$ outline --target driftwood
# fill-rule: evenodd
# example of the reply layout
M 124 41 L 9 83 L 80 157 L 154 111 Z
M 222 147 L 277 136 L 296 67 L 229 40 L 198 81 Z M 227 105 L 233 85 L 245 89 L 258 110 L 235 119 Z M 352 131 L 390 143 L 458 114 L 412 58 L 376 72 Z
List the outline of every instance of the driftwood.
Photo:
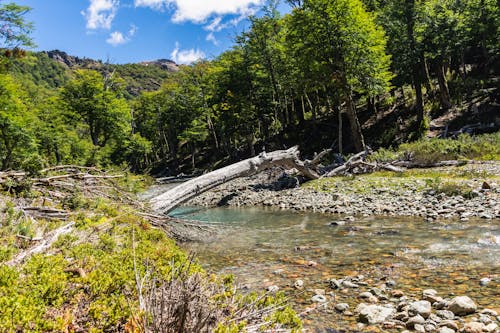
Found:
M 297 169 L 301 174 L 310 179 L 316 179 L 320 177 L 317 171 L 313 167 L 313 163 L 300 160 L 298 147 L 296 146 L 286 150 L 281 150 L 268 153 L 263 152 L 259 155 L 211 172 L 186 182 L 172 189 L 167 191 L 151 200 L 152 208 L 156 211 L 163 213 L 167 213 L 179 205 L 196 196 L 221 184 L 239 177 L 248 176 L 275 166 L 279 166 Z
M 41 239 L 39 244 L 29 249 L 18 254 L 11 260 L 5 263 L 5 265 L 10 266 L 15 266 L 23 262 L 31 256 L 35 254 L 45 252 L 61 235 L 66 234 L 72 231 L 74 226 L 75 222 L 70 223 L 65 225 L 51 232 L 42 239 Z

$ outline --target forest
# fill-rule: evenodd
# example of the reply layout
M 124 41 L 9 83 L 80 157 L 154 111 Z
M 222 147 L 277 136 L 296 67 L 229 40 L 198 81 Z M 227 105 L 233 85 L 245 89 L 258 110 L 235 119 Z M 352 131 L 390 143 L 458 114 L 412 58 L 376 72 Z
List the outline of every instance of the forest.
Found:
M 235 38 L 234 46 L 214 59 L 168 69 L 157 65 L 133 64 L 119 65 L 84 59 L 68 65 L 49 57 L 50 53 L 25 51 L 33 45 L 29 34 L 35 28 L 24 18 L 30 8 L 11 4 L 0 7 L 2 48 L 0 83 L 0 170 L 23 169 L 34 172 L 50 165 L 73 164 L 92 166 L 123 166 L 135 172 L 172 175 L 214 168 L 257 154 L 298 144 L 306 156 L 330 147 L 339 155 L 362 151 L 367 145 L 373 148 L 396 148 L 399 144 L 425 138 L 433 127 L 431 121 L 441 115 L 480 114 L 474 121 L 494 124 L 492 131 L 498 129 L 498 93 L 500 11 L 496 0 L 457 1 L 453 0 L 353 0 L 287 0 L 292 10 L 284 16 L 277 11 L 278 1 L 268 1 L 261 16 L 251 17 L 250 28 Z M 468 119 L 454 116 L 445 131 L 455 131 L 468 124 Z

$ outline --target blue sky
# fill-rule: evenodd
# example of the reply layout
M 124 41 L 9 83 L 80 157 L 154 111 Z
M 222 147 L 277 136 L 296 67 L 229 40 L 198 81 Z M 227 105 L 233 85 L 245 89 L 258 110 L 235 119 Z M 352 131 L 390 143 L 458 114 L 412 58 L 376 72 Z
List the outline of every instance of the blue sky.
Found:
M 252 14 L 257 14 L 265 0 L 16 0 L 16 4 L 29 6 L 33 9 L 26 18 L 35 24 L 35 30 L 32 36 L 37 46 L 36 50 L 49 50 L 58 49 L 73 55 L 118 63 L 127 63 L 164 58 L 171 59 L 179 63 L 188 63 L 200 58 L 213 58 L 232 45 L 235 36 L 245 29 L 248 25 L 247 17 Z

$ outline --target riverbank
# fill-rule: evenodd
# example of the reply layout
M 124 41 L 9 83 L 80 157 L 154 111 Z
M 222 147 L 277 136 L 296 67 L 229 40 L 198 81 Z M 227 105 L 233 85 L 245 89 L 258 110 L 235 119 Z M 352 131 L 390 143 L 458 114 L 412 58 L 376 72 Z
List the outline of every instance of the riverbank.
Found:
M 359 216 L 417 216 L 430 220 L 456 218 L 466 221 L 470 218 L 500 219 L 500 162 L 495 162 L 467 164 L 463 166 L 408 170 L 402 173 L 384 172 L 354 176 L 325 178 L 298 185 L 298 181 L 294 176 L 277 169 L 249 177 L 234 180 L 209 191 L 189 201 L 187 205 L 212 207 L 221 205 L 238 206 L 268 206 L 291 210 L 306 211 L 346 215 L 350 217 Z

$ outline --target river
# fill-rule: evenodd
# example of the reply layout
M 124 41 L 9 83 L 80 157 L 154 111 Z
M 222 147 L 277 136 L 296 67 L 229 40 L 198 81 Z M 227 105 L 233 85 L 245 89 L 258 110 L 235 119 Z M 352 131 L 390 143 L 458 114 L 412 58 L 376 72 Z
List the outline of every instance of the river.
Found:
M 288 294 L 298 313 L 315 306 L 311 299 L 316 293 L 324 291 L 330 303 L 324 308 L 313 312 L 304 318 L 306 327 L 317 329 L 331 328 L 353 330 L 357 327 L 354 316 L 340 315 L 333 310 L 332 305 L 339 302 L 347 302 L 353 310 L 360 301 L 357 297 L 359 292 L 370 287 L 384 287 L 389 282 L 407 296 L 419 298 L 423 289 L 434 288 L 443 297 L 467 294 L 481 307 L 500 310 L 500 226 L 498 219 L 486 220 L 476 219 L 465 222 L 451 220 L 429 223 L 421 219 L 404 217 L 400 218 L 368 217 L 351 220 L 330 215 L 284 211 L 259 207 L 245 208 L 226 207 L 212 208 L 181 207 L 170 214 L 178 217 L 200 221 L 217 227 L 221 232 L 205 241 L 188 243 L 183 246 L 188 250 L 195 252 L 201 263 L 209 271 L 220 274 L 233 274 L 240 285 L 251 290 L 265 290 L 267 286 L 275 285 Z M 333 278 L 355 277 L 360 275 L 365 276 L 359 289 L 332 290 L 327 282 Z M 304 288 L 298 291 L 293 286 L 297 279 L 303 280 Z M 480 279 L 492 279 L 485 286 L 480 285 Z

